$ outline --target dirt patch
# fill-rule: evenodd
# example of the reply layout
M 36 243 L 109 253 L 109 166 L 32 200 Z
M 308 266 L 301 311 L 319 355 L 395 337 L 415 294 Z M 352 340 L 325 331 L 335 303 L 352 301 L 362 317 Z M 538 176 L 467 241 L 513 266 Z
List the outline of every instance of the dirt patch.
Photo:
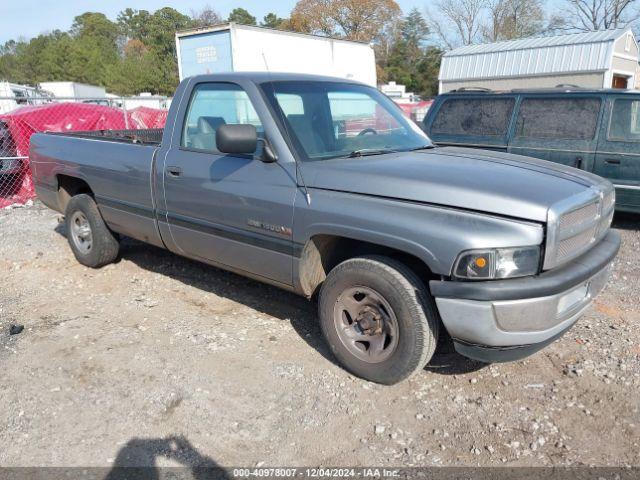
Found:
M 163 452 L 184 444 L 196 459 L 227 466 L 296 465 L 408 466 L 413 465 L 639 465 L 640 425 L 640 335 L 638 309 L 640 294 L 640 217 L 624 217 L 615 222 L 623 237 L 623 248 L 614 266 L 611 282 L 585 316 L 565 337 L 526 361 L 486 366 L 451 353 L 439 353 L 424 371 L 400 385 L 384 387 L 354 378 L 336 365 L 321 338 L 313 305 L 294 295 L 128 240 L 124 242 L 121 261 L 99 270 L 86 269 L 75 261 L 58 226 L 58 215 L 36 203 L 34 207 L 0 211 L 0 270 L 4 279 L 0 294 L 0 465 L 109 466 L 133 452 L 128 464 L 143 463 L 148 448 Z M 8 336 L 10 323 L 23 323 L 26 329 L 20 335 Z

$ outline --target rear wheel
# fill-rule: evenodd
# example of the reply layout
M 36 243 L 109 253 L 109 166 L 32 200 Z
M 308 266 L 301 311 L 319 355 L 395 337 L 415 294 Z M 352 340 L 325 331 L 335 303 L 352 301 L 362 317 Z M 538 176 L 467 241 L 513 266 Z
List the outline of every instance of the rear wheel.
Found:
M 433 355 L 438 338 L 439 318 L 432 298 L 419 278 L 404 264 L 389 258 L 378 256 L 352 258 L 340 264 L 330 272 L 321 289 L 319 300 L 319 315 L 323 333 L 333 353 L 344 367 L 355 375 L 377 383 L 392 384 L 399 382 L 425 366 Z
M 109 230 L 102 217 L 93 198 L 85 193 L 72 197 L 69 201 L 65 213 L 67 239 L 76 258 L 80 263 L 88 267 L 97 268 L 113 262 L 117 258 L 119 250 L 119 243 L 115 234 Z

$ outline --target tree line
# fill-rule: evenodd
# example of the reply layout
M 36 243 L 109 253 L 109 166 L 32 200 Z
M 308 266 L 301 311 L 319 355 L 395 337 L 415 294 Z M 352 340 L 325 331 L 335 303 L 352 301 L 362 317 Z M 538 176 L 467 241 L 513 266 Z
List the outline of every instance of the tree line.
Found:
M 392 80 L 406 85 L 409 90 L 424 96 L 436 95 L 441 55 L 449 48 L 481 42 L 491 42 L 566 31 L 582 31 L 606 29 L 633 24 L 638 17 L 637 0 L 560 0 L 564 6 L 551 13 L 546 10 L 541 0 L 434 0 L 422 11 L 416 7 L 404 15 L 395 0 L 299 0 L 287 18 L 281 18 L 272 12 L 259 20 L 244 8 L 235 8 L 226 19 L 209 5 L 188 15 L 167 6 L 154 12 L 129 8 L 120 12 L 114 22 L 101 13 L 89 12 L 76 16 L 69 31 L 55 30 L 28 40 L 10 40 L 0 47 L 0 80 L 35 85 L 44 81 L 72 81 L 104 86 L 110 92 L 123 95 L 137 94 L 144 91 L 162 95 L 171 95 L 178 83 L 174 35 L 176 31 L 212 25 L 227 21 L 251 25 L 371 42 L 376 50 L 378 77 L 380 83 Z

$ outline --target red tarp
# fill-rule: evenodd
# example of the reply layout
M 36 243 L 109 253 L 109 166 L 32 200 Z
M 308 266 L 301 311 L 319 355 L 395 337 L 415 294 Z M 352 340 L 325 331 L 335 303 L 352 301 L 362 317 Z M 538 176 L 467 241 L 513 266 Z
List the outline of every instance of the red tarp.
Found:
M 164 128 L 169 110 L 162 110 L 141 106 L 128 111 L 130 122 L 130 128 L 143 129 L 149 129 Z
M 418 110 L 425 110 L 429 108 L 433 104 L 433 100 L 424 100 L 419 102 L 397 103 L 403 111 L 407 117 L 413 119 L 421 122 L 422 118 L 418 119 L 414 118 L 414 113 Z
M 6 124 L 12 139 L 12 144 L 8 151 L 0 152 L 0 157 L 28 157 L 29 149 L 29 139 L 33 133 L 46 131 L 61 132 L 112 129 L 130 129 L 163 128 L 166 121 L 167 111 L 144 107 L 139 107 L 126 112 L 126 122 L 124 111 L 118 108 L 93 104 L 73 103 L 59 103 L 46 105 L 22 107 L 11 112 L 0 116 L 0 120 Z M 34 198 L 35 194 L 28 162 L 24 159 L 21 173 L 11 173 L 13 185 L 9 185 L 9 181 L 0 177 L 0 208 L 16 203 L 23 204 L 29 199 Z

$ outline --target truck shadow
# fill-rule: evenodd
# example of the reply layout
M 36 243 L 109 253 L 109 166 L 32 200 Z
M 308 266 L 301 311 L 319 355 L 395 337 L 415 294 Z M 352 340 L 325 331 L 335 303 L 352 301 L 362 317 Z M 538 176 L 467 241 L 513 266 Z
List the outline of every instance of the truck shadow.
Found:
M 488 366 L 489 364 L 469 359 L 461 355 L 454 351 L 441 351 L 436 351 L 436 352 L 431 360 L 424 370 L 433 373 L 441 375 L 461 375 L 476 372 Z
M 132 262 L 142 269 L 167 276 L 184 284 L 246 306 L 261 313 L 290 323 L 296 332 L 305 342 L 333 364 L 337 365 L 336 361 L 324 341 L 316 316 L 316 304 L 300 296 L 260 282 L 202 263 L 177 255 L 165 250 L 128 238 L 122 238 L 120 257 Z
M 485 368 L 488 364 L 470 359 L 463 356 L 456 352 L 454 346 L 453 341 L 447 332 L 441 327 L 439 341 L 434 355 L 429 363 L 425 368 L 425 371 L 441 375 L 460 375 L 474 372 Z
M 616 212 L 613 220 L 612 227 L 617 229 L 626 230 L 640 230 L 640 214 L 635 214 L 624 212 Z
M 324 340 L 317 318 L 316 303 L 311 302 L 300 296 L 254 280 L 174 254 L 168 251 L 126 237 L 122 239 L 120 257 L 132 262 L 142 269 L 167 276 L 184 284 L 247 306 L 263 314 L 285 321 L 289 321 L 296 332 L 306 343 L 333 364 L 340 367 Z M 451 346 L 447 335 L 438 345 L 438 350 L 425 370 L 434 373 L 446 375 L 469 373 L 482 368 L 485 364 L 474 362 L 456 353 Z M 56 227 L 56 232 L 65 237 L 64 226 L 61 224 Z
M 184 436 L 171 436 L 164 438 L 155 438 L 149 439 L 135 438 L 130 440 L 119 450 L 112 467 L 103 479 L 108 480 L 153 480 L 167 477 L 185 479 L 191 478 L 197 480 L 226 480 L 231 478 L 225 469 L 221 467 L 210 457 L 200 454 Z M 163 458 L 179 465 L 175 467 L 161 467 L 157 466 L 157 460 Z

